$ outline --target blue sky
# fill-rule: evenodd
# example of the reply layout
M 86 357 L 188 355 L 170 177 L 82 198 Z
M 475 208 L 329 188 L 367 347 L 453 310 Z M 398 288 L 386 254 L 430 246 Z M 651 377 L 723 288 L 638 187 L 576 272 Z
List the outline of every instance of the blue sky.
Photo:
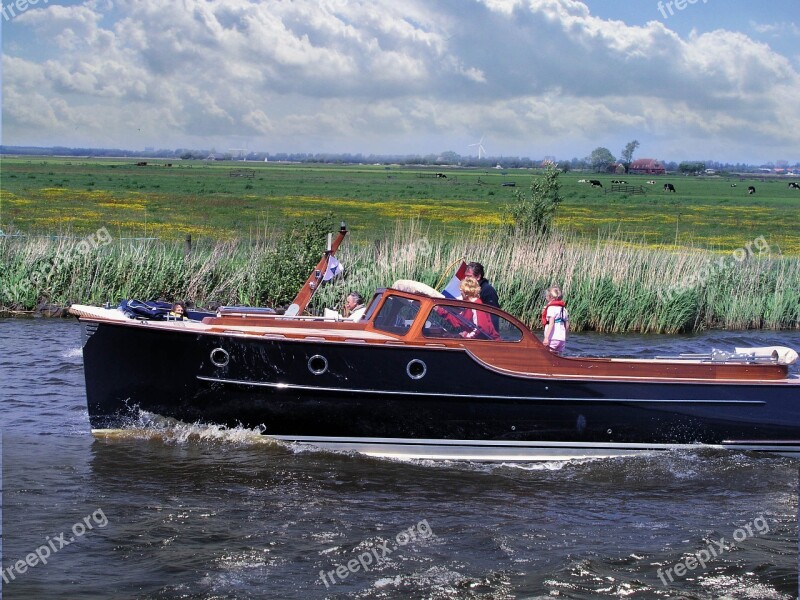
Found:
M 629 25 L 644 25 L 647 21 L 658 20 L 682 37 L 688 37 L 692 32 L 705 33 L 719 29 L 743 33 L 755 41 L 767 44 L 774 50 L 792 59 L 796 69 L 800 64 L 800 3 L 795 0 L 779 0 L 761 3 L 748 0 L 699 0 L 692 4 L 686 3 L 685 8 L 668 7 L 666 0 L 662 0 L 660 9 L 658 1 L 624 0 L 585 0 L 586 4 L 593 14 L 610 20 L 620 20 Z
M 800 161 L 800 110 L 800 4 L 795 0 L 755 3 L 742 0 L 585 0 L 443 0 L 439 1 L 283 0 L 39 0 L 11 16 L 10 0 L 2 0 L 2 140 L 4 144 L 146 148 L 246 149 L 273 152 L 354 152 L 382 154 L 477 153 L 473 143 L 482 138 L 489 155 L 582 157 L 602 145 L 617 155 L 629 140 L 641 141 L 636 156 L 673 160 L 716 160 L 738 162 Z

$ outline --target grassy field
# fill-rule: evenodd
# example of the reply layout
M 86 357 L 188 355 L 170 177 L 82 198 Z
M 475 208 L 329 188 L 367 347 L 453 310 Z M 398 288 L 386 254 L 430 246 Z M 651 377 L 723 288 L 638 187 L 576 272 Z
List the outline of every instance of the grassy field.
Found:
M 348 223 L 353 235 L 349 243 L 366 244 L 384 238 L 398 220 L 417 219 L 431 237 L 461 235 L 488 238 L 503 224 L 504 207 L 514 199 L 514 191 L 526 191 L 535 172 L 527 170 L 432 168 L 409 168 L 378 166 L 314 166 L 264 163 L 183 161 L 150 160 L 147 166 L 136 166 L 137 159 L 25 158 L 3 158 L 0 179 L 0 229 L 34 235 L 64 233 L 81 236 L 105 226 L 116 237 L 155 237 L 165 240 L 181 239 L 186 235 L 213 240 L 257 240 L 297 217 L 316 217 L 329 212 Z M 555 221 L 562 233 L 593 239 L 611 234 L 632 244 L 662 247 L 688 246 L 733 252 L 761 235 L 775 252 L 800 256 L 800 192 L 788 188 L 786 181 L 730 178 L 657 177 L 655 186 L 645 184 L 651 176 L 622 176 L 629 184 L 644 187 L 646 195 L 606 193 L 614 176 L 567 173 L 561 176 L 564 199 Z M 591 177 L 603 181 L 604 189 L 592 188 L 577 180 Z M 663 182 L 673 182 L 677 193 L 663 192 Z M 241 168 L 249 171 L 254 177 L 230 176 Z M 747 185 L 755 185 L 756 195 L 747 195 Z
M 340 252 L 346 277 L 323 289 L 312 308 L 338 305 L 351 288 L 366 294 L 399 278 L 412 278 L 435 286 L 461 256 L 482 261 L 487 267 L 507 310 L 535 326 L 542 303 L 541 290 L 556 281 L 564 287 L 574 328 L 613 332 L 673 332 L 715 328 L 800 328 L 800 193 L 781 180 L 725 178 L 661 177 L 651 186 L 647 176 L 601 176 L 567 172 L 561 176 L 563 201 L 556 215 L 556 235 L 547 239 L 506 231 L 504 214 L 516 191 L 526 191 L 537 172 L 525 170 L 296 165 L 281 164 L 162 161 L 106 160 L 4 158 L 0 194 L 0 229 L 27 235 L 0 238 L 0 307 L 29 310 L 41 304 L 99 303 L 130 298 L 185 299 L 200 305 L 241 303 L 279 307 L 289 302 L 321 250 L 308 251 L 307 239 L 323 240 L 323 231 L 308 237 L 308 226 L 297 223 L 327 216 L 347 221 L 351 234 Z M 645 194 L 610 193 L 611 180 L 621 178 L 645 190 Z M 101 231 L 112 243 L 95 247 L 80 238 Z M 184 257 L 183 238 L 191 233 L 195 247 Z M 590 177 L 604 182 L 602 190 L 577 181 Z M 663 192 L 664 182 L 674 183 L 676 193 Z M 748 184 L 756 186 L 756 195 L 747 195 Z

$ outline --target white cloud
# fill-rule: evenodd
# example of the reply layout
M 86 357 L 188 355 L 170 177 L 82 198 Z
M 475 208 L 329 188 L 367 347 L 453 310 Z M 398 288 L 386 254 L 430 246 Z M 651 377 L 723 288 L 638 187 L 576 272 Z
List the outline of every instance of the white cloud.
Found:
M 680 37 L 659 20 L 638 27 L 594 17 L 584 3 L 571 0 L 443 0 L 437 3 L 348 0 L 252 2 L 248 0 L 137 0 L 123 3 L 91 2 L 72 6 L 49 5 L 22 13 L 13 26 L 32 30 L 31 42 L 16 40 L 4 58 L 4 144 L 29 143 L 34 138 L 60 144 L 88 144 L 100 139 L 111 145 L 210 146 L 246 139 L 250 148 L 315 151 L 314 143 L 343 151 L 392 152 L 410 148 L 434 152 L 452 148 L 485 133 L 496 152 L 551 154 L 550 147 L 565 148 L 565 139 L 586 147 L 572 154 L 584 154 L 598 144 L 612 148 L 642 131 L 656 148 L 674 148 L 681 140 L 713 137 L 738 158 L 759 145 L 785 153 L 797 147 L 789 132 L 798 131 L 800 116 L 790 108 L 800 96 L 800 76 L 790 60 L 744 34 L 721 30 Z M 751 24 L 764 35 L 774 26 Z M 794 35 L 788 25 L 780 33 Z M 420 148 L 419 139 L 434 147 Z
M 758 23 L 754 21 L 750 22 L 752 28 L 758 33 L 763 34 L 768 34 L 776 37 L 786 35 L 796 37 L 800 37 L 800 27 L 793 22 L 786 21 L 782 22 L 769 24 L 765 23 Z

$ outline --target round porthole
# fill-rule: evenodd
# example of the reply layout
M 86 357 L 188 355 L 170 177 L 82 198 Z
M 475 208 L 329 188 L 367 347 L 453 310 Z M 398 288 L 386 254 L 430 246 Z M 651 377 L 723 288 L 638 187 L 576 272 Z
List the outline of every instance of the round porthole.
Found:
M 311 373 L 318 375 L 324 374 L 328 369 L 328 363 L 327 359 L 323 356 L 319 355 L 315 355 L 310 357 L 308 361 L 308 367 Z
M 408 364 L 406 370 L 409 377 L 416 380 L 422 378 L 426 375 L 427 369 L 426 364 L 421 360 L 417 359 L 412 359 Z
M 228 365 L 229 361 L 229 353 L 222 348 L 216 348 L 211 351 L 210 355 L 210 359 L 213 364 L 218 367 L 224 367 Z

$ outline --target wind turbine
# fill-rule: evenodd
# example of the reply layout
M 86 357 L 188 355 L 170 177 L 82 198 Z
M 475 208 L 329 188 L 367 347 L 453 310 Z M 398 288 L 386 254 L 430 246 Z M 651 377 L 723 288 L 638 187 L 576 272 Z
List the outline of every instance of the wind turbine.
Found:
M 483 145 L 484 137 L 486 136 L 482 136 L 479 142 L 467 145 L 470 147 L 477 147 L 478 151 L 478 159 L 482 158 L 486 155 L 486 151 Z

